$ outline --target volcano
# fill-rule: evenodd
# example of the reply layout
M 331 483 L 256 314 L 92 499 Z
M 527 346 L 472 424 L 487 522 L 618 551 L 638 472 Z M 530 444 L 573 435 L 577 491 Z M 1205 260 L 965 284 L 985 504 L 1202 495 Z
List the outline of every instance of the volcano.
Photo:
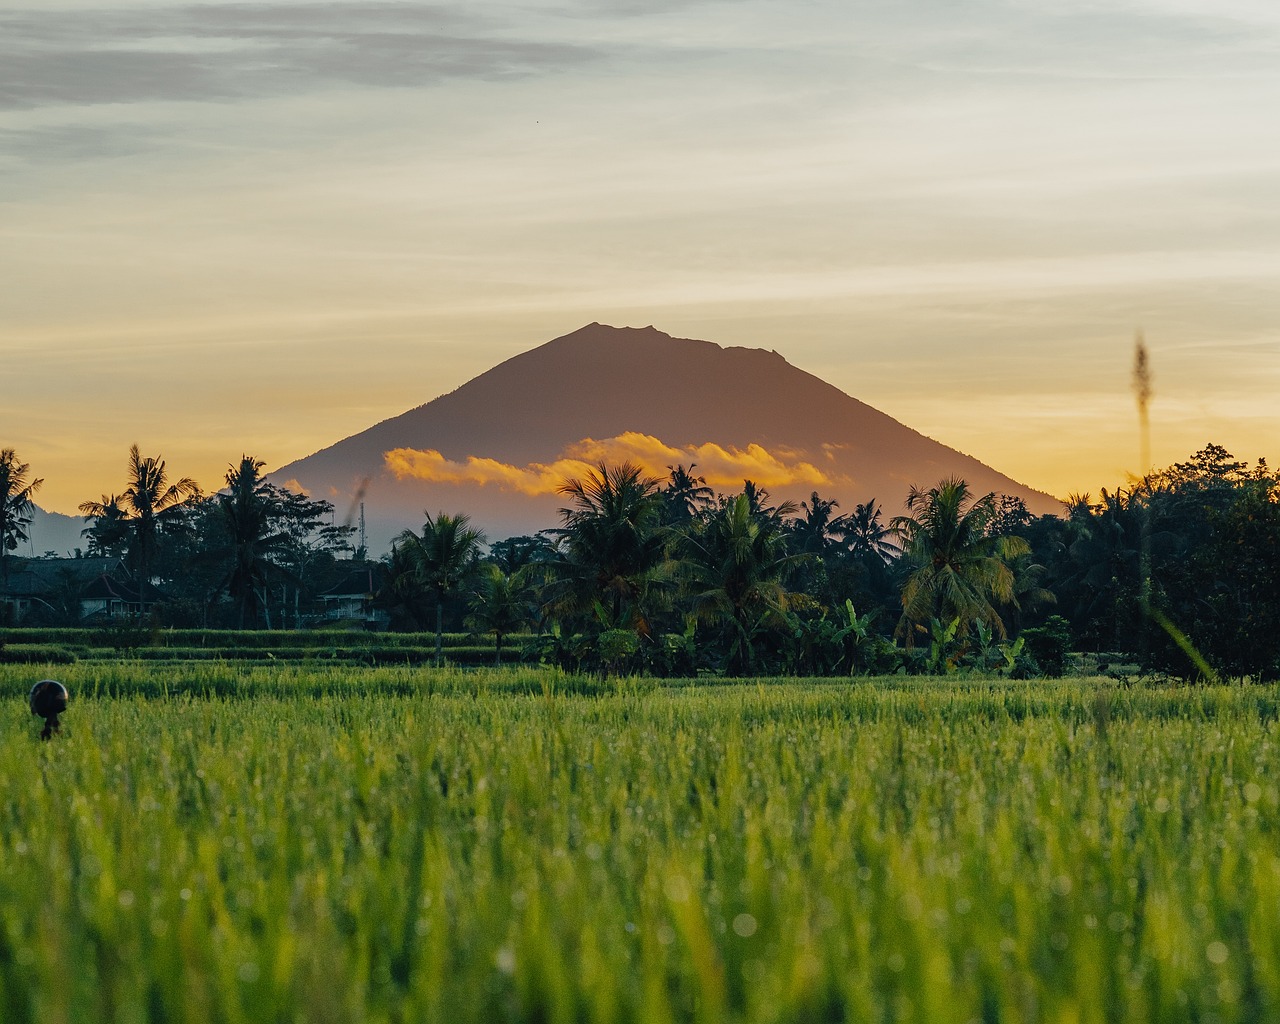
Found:
M 1021 497 L 1033 513 L 1060 512 L 1060 502 L 916 431 L 791 364 L 776 352 L 673 337 L 652 327 L 620 328 L 594 323 L 499 364 L 450 393 L 369 428 L 270 474 L 271 481 L 333 501 L 340 513 L 364 503 L 370 551 L 377 555 L 404 528 L 420 529 L 425 512 L 465 513 L 493 539 L 557 526 L 564 499 L 556 489 L 566 477 L 581 476 L 599 462 L 631 461 L 662 478 L 670 465 L 689 465 L 717 491 L 735 493 L 751 478 L 775 499 L 805 499 L 815 491 L 846 510 L 875 497 L 889 516 L 897 514 L 911 485 L 932 486 L 945 477 L 962 477 L 978 495 L 990 491 Z

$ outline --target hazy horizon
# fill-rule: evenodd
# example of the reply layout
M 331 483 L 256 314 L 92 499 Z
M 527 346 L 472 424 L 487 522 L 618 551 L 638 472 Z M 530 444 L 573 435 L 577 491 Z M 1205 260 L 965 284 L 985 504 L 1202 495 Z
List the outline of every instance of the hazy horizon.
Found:
M 1037 489 L 1058 495 L 1115 486 L 1141 468 L 1130 376 L 1134 330 L 1144 330 L 1154 366 L 1151 462 L 1163 467 L 1214 441 L 1243 459 L 1280 458 L 1280 306 L 1276 108 L 1280 95 L 1280 11 L 1255 0 L 1129 0 L 1113 4 L 1022 2 L 805 3 L 513 4 L 108 1 L 90 6 L 50 1 L 0 10 L 0 337 L 9 381 L 0 436 L 45 482 L 38 503 L 60 513 L 122 487 L 130 443 L 213 491 L 243 451 L 276 468 L 452 390 L 505 359 L 594 321 L 770 350 L 888 415 Z

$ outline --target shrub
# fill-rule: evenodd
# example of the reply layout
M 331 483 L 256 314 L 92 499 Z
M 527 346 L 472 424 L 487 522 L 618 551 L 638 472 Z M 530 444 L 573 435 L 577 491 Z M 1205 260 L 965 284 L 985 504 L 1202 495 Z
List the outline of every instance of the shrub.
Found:
M 1043 626 L 1024 629 L 1021 635 L 1026 655 L 1038 668 L 1042 674 L 1052 677 L 1060 677 L 1064 674 L 1071 643 L 1070 623 L 1063 616 L 1053 615 L 1046 620 Z
M 0 647 L 0 662 L 14 664 L 71 664 L 77 661 L 77 655 L 64 647 L 51 645 L 35 644 L 7 644 Z

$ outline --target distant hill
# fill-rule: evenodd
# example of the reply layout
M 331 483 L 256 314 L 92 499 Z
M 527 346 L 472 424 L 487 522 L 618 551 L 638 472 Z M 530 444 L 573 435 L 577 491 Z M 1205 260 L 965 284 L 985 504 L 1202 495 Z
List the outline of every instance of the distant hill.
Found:
M 83 517 L 51 512 L 35 506 L 31 524 L 27 530 L 29 542 L 20 544 L 14 554 L 21 557 L 39 557 L 52 550 L 59 556 L 72 556 L 76 548 L 87 549 L 87 544 L 81 533 L 87 523 Z
M 424 511 L 466 512 L 493 539 L 559 525 L 557 510 L 566 503 L 554 488 L 565 475 L 582 475 L 593 463 L 628 458 L 665 477 L 669 465 L 693 463 L 717 491 L 735 491 L 750 477 L 777 498 L 805 499 L 813 492 L 838 500 L 843 511 L 874 496 L 890 516 L 899 513 L 910 484 L 929 486 L 948 476 L 963 476 L 978 493 L 993 491 L 1021 496 L 1034 513 L 1060 512 L 1058 501 L 912 429 L 789 363 L 776 352 L 674 338 L 652 327 L 618 328 L 595 323 L 507 360 L 451 392 L 277 470 L 269 478 L 333 501 L 338 511 L 354 518 L 361 496 L 365 504 L 371 553 L 381 553 L 400 529 L 421 527 Z

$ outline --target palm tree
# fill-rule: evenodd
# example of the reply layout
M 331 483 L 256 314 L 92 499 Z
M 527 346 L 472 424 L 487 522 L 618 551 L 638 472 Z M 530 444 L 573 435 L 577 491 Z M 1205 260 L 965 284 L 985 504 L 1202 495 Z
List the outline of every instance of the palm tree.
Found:
M 470 601 L 470 614 L 466 620 L 469 627 L 480 632 L 491 633 L 495 636 L 495 665 L 500 665 L 503 639 L 507 635 L 526 627 L 530 620 L 531 605 L 526 572 L 507 574 L 497 564 L 489 563 L 482 568 L 476 590 Z
M 1022 629 L 1024 613 L 1036 613 L 1050 605 L 1057 604 L 1057 596 L 1043 585 L 1049 574 L 1048 566 L 1032 560 L 1033 555 L 1029 552 L 1011 557 L 1007 562 L 1013 577 L 1012 599 L 1001 607 L 1002 617 L 1017 635 Z
M 573 504 L 560 510 L 563 526 L 553 532 L 559 541 L 557 552 L 546 564 L 548 583 L 544 592 L 548 609 L 554 614 L 595 618 L 603 629 L 629 629 L 646 636 L 649 631 L 649 617 L 660 594 L 672 583 L 674 565 L 666 552 L 669 532 L 661 526 L 663 499 L 656 479 L 644 476 L 642 470 L 630 462 L 611 467 L 602 463 L 584 479 L 569 479 L 559 489 Z
M 698 620 L 725 623 L 731 631 L 726 667 L 731 674 L 750 674 L 754 663 L 753 638 L 760 626 L 784 621 L 783 615 L 797 597 L 783 583 L 790 568 L 808 555 L 789 552 L 781 518 L 753 510 L 752 495 L 745 492 L 718 507 L 701 525 L 684 539 L 685 567 L 691 594 L 693 616 Z
M 147 587 L 150 581 L 150 573 L 161 537 L 166 533 L 181 530 L 192 499 L 200 495 L 200 488 L 193 479 L 184 477 L 173 483 L 169 483 L 164 460 L 157 458 L 141 458 L 137 444 L 130 447 L 128 485 L 121 495 L 106 502 L 85 502 L 78 507 L 86 516 L 97 519 L 109 518 L 122 514 L 120 523 L 128 537 L 126 561 L 138 582 L 141 609 L 145 612 Z
M 791 520 L 789 525 L 796 550 L 821 556 L 827 554 L 835 545 L 835 534 L 842 532 L 843 517 L 833 516 L 834 511 L 839 507 L 838 501 L 822 499 L 815 490 L 808 502 L 801 501 L 799 505 L 801 513 Z
M 239 628 L 245 628 L 246 620 L 256 625 L 258 607 L 266 608 L 266 594 L 269 574 L 280 569 L 270 556 L 280 550 L 289 539 L 287 534 L 274 528 L 278 514 L 278 504 L 274 499 L 274 489 L 259 477 L 265 462 L 243 455 L 238 466 L 230 466 L 225 477 L 228 490 L 217 497 L 215 518 L 221 524 L 226 544 L 214 553 L 231 564 L 222 584 L 239 608 Z M 270 628 L 269 611 L 266 624 Z
M 410 530 L 403 531 L 396 545 L 412 566 L 414 575 L 422 587 L 435 598 L 436 614 L 436 639 L 435 662 L 438 667 L 443 662 L 443 613 L 445 597 L 456 591 L 475 570 L 480 545 L 485 541 L 483 533 L 470 527 L 469 516 L 462 514 L 453 516 L 440 512 L 433 518 L 428 512 L 421 536 Z
M 383 584 L 374 600 L 375 606 L 406 618 L 415 631 L 426 631 L 429 627 L 431 595 L 427 591 L 408 548 L 400 544 L 394 544 L 384 560 L 385 571 Z
M 990 536 L 989 529 L 997 514 L 994 493 L 975 499 L 966 482 L 953 477 L 926 491 L 912 486 L 905 505 L 909 514 L 893 518 L 891 527 L 901 541 L 905 561 L 914 567 L 902 589 L 902 614 L 897 633 L 905 636 L 910 647 L 916 630 L 925 628 L 934 618 L 944 623 L 958 621 L 957 635 L 963 636 L 975 620 L 989 624 L 1002 638 L 1008 633 L 994 605 L 1014 600 L 1014 576 L 1008 561 L 1031 550 L 1024 539 L 1011 536 Z
M 808 555 L 790 581 L 793 586 L 811 596 L 819 606 L 838 606 L 847 594 L 855 592 L 849 585 L 849 561 L 837 538 L 842 530 L 843 518 L 835 514 L 839 506 L 838 500 L 821 498 L 817 491 L 813 491 L 808 501 L 801 501 L 797 512 L 785 522 L 787 540 L 790 550 Z
M 1096 504 L 1088 495 L 1069 495 L 1067 503 L 1068 518 L 1064 527 L 1065 558 L 1059 572 L 1059 587 L 1078 637 L 1097 648 L 1112 643 L 1115 649 L 1124 649 L 1129 633 L 1146 627 L 1136 616 L 1142 587 L 1142 559 L 1143 533 L 1147 526 L 1144 495 L 1132 489 L 1119 489 L 1110 494 L 1104 487 Z M 1160 537 L 1162 546 L 1173 538 Z
M 18 548 L 19 542 L 27 540 L 26 527 L 30 524 L 34 507 L 31 498 L 43 483 L 42 479 L 28 480 L 29 465 L 19 462 L 14 449 L 7 448 L 0 451 L 0 580 L 7 588 L 9 573 L 8 554 Z
M 886 605 L 899 599 L 898 588 L 893 578 L 892 563 L 899 553 L 892 540 L 893 534 L 882 518 L 883 513 L 874 498 L 856 505 L 853 510 L 833 521 L 830 530 L 839 537 L 843 557 L 827 561 L 840 569 L 839 578 L 848 592 L 860 594 L 862 601 L 875 605 Z
M 881 511 L 874 498 L 865 503 L 857 504 L 852 512 L 840 517 L 832 527 L 837 530 L 851 554 L 857 558 L 871 560 L 882 565 L 896 553 L 896 548 L 892 541 L 892 530 L 884 525 Z
M 749 515 L 770 518 L 780 522 L 784 517 L 792 515 L 796 512 L 797 506 L 793 501 L 787 500 L 776 506 L 769 506 L 770 492 L 749 479 L 744 479 L 742 495 L 746 498 Z M 735 498 L 722 499 L 722 503 L 729 505 L 733 503 Z
M 711 504 L 714 492 L 707 484 L 704 477 L 692 475 L 696 465 L 691 463 L 687 469 L 683 464 L 668 466 L 669 474 L 668 482 L 661 490 L 665 507 L 665 518 L 668 525 L 686 524 Z
M 97 510 L 93 514 L 93 523 L 82 530 L 82 535 L 88 539 L 88 553 L 90 557 L 122 558 L 127 547 L 128 537 L 127 514 L 120 504 L 120 496 L 104 494 L 98 502 L 84 503 L 79 507 L 82 511 L 90 504 Z

